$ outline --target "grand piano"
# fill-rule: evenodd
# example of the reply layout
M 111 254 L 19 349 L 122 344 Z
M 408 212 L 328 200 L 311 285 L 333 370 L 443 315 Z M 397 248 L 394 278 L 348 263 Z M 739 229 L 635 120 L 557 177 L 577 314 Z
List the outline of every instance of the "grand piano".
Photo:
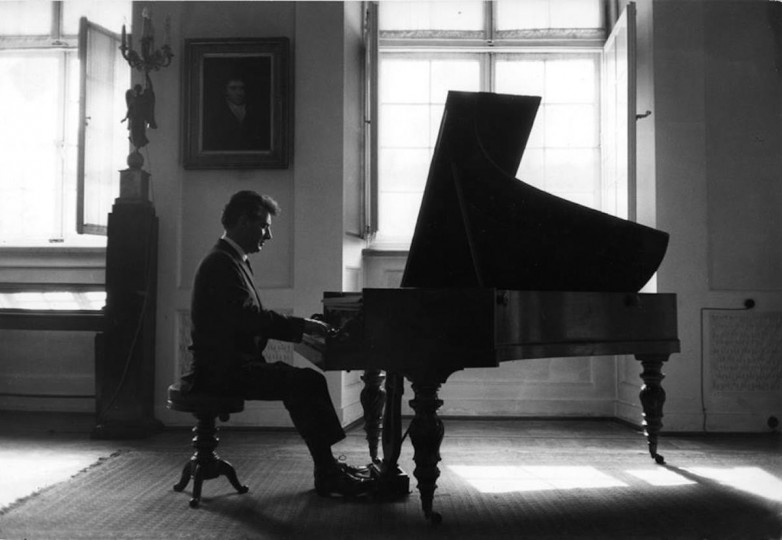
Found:
M 308 339 L 294 348 L 324 370 L 364 370 L 362 400 L 373 468 L 380 495 L 392 496 L 407 493 L 410 482 L 397 465 L 402 443 L 401 401 L 404 378 L 410 380 L 414 396 L 410 404 L 415 413 L 408 430 L 414 449 L 415 471 L 424 516 L 436 523 L 443 518 L 432 509 L 445 426 L 436 413 L 442 404 L 437 392 L 452 373 L 467 368 L 493 368 L 502 362 L 551 357 L 633 355 L 641 364 L 643 424 L 650 454 L 659 464 L 665 461 L 657 450 L 664 400 L 662 364 L 679 349 L 675 294 L 638 293 L 658 269 L 669 243 L 667 233 L 601 213 L 546 193 L 514 178 L 540 102 L 540 97 L 462 92 L 449 93 L 400 289 L 364 289 L 360 292 L 325 292 L 322 318 L 338 330 L 323 340 Z M 376 454 L 382 432 L 382 460 Z

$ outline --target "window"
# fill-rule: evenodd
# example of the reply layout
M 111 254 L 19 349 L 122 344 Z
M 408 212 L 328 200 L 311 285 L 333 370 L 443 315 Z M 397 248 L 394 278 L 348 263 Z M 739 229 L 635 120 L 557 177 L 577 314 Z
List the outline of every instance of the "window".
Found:
M 616 200 L 603 194 L 601 135 L 603 46 L 607 38 L 603 0 L 497 0 L 493 2 L 380 2 L 378 8 L 377 166 L 375 215 L 370 217 L 375 227 L 374 245 L 407 247 L 413 232 L 448 90 L 481 91 L 542 96 L 542 102 L 516 177 L 556 195 L 596 209 L 615 213 L 617 207 L 606 208 L 605 200 Z
M 61 2 L 4 1 L 0 3 L 0 105 L 0 122 L 3 126 L 0 140 L 0 246 L 37 246 L 51 244 L 105 246 L 105 238 L 77 234 L 77 172 L 81 86 L 78 41 L 80 18 L 84 17 L 108 28 L 118 29 L 131 15 L 131 1 L 66 0 Z M 127 139 L 121 119 L 125 108 L 123 102 L 116 104 L 122 112 L 118 116 L 117 109 L 106 108 L 105 113 L 117 125 L 112 137 L 124 145 L 113 143 L 111 149 L 120 161 L 113 161 L 109 174 L 116 178 L 127 154 Z M 125 79 L 117 76 L 116 83 L 129 87 L 129 67 Z M 116 192 L 107 192 L 100 196 L 113 202 Z

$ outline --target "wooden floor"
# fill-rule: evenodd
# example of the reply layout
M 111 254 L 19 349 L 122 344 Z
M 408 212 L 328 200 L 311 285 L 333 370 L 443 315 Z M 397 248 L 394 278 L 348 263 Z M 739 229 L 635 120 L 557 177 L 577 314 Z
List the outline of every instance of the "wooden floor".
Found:
M 659 450 L 666 458 L 667 466 L 656 466 L 646 452 L 643 436 L 638 429 L 610 420 L 549 419 L 472 420 L 445 418 L 446 436 L 442 446 L 441 476 L 434 504 L 443 511 L 444 523 L 436 533 L 420 514 L 410 443 L 406 440 L 400 465 L 410 474 L 412 492 L 406 507 L 390 514 L 371 510 L 379 521 L 395 515 L 388 534 L 358 532 L 340 525 L 342 537 L 392 537 L 392 530 L 411 536 L 519 538 L 734 538 L 782 539 L 782 445 L 778 434 L 738 435 L 701 435 L 663 434 Z M 0 412 L 0 537 L 4 537 L 3 518 L 12 519 L 36 501 L 29 495 L 51 484 L 61 484 L 102 457 L 121 451 L 138 453 L 166 451 L 187 460 L 190 434 L 183 430 L 169 430 L 141 441 L 100 441 L 89 438 L 93 420 L 89 416 Z M 298 435 L 288 431 L 222 430 L 221 456 L 242 456 L 259 440 L 278 454 L 299 455 L 304 468 L 310 467 Z M 309 515 L 310 529 L 297 528 L 295 516 L 286 535 L 254 535 L 238 528 L 235 538 L 326 537 L 322 532 L 337 526 L 329 520 L 353 518 L 367 509 L 337 504 L 332 512 L 315 505 L 322 516 Z M 359 425 L 348 430 L 348 439 L 334 450 L 354 456 L 363 443 L 363 432 Z M 230 487 L 211 480 L 204 491 L 230 491 Z M 285 470 L 272 472 L 284 483 Z M 176 499 L 175 506 L 186 506 L 186 499 Z M 211 504 L 232 505 L 231 500 L 221 500 Z M 726 520 L 718 527 L 709 521 Z M 625 521 L 620 525 L 601 520 Z M 721 508 L 735 509 L 734 515 Z

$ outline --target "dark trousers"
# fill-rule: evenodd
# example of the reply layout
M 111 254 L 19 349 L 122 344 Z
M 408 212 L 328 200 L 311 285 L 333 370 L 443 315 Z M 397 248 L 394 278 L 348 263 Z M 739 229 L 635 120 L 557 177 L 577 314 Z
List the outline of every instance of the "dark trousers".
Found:
M 325 378 L 320 372 L 309 368 L 298 368 L 281 362 L 271 363 L 258 362 L 245 367 L 242 378 L 238 382 L 241 398 L 248 400 L 282 401 L 289 413 L 293 423 L 300 435 L 309 443 L 331 445 L 345 438 L 345 434 L 332 403 Z

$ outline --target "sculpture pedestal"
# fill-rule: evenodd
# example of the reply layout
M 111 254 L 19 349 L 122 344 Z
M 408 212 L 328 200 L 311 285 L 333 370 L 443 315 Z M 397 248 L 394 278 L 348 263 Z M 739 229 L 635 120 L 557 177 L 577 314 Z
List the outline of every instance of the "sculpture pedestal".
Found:
M 153 206 L 148 199 L 149 173 L 135 167 L 121 171 L 120 197 L 116 199 L 108 219 L 108 234 L 106 256 L 106 286 L 107 296 L 104 332 L 96 336 L 96 402 L 97 424 L 92 434 L 94 438 L 115 439 L 145 437 L 162 429 L 162 425 L 154 416 L 155 329 L 158 220 Z
M 131 168 L 120 171 L 120 194 L 118 199 L 114 203 L 140 203 L 149 202 L 149 173 L 143 170 L 134 168 Z

